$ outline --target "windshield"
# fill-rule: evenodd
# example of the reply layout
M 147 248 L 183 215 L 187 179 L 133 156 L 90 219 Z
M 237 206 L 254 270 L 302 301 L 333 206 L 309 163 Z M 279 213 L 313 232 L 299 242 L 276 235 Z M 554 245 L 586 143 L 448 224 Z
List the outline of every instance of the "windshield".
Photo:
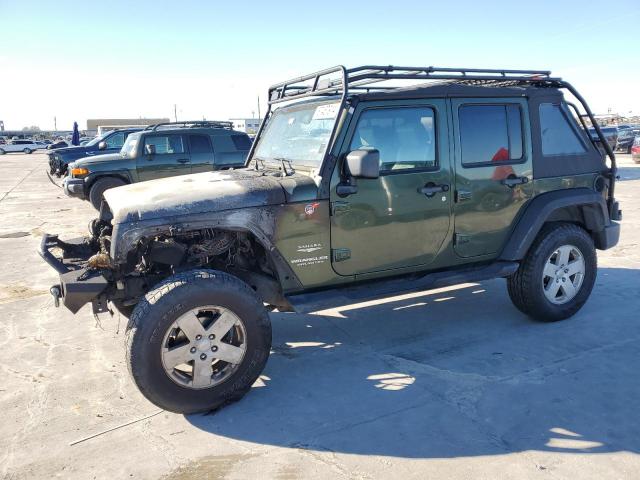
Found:
M 265 161 L 286 159 L 295 165 L 304 165 L 314 167 L 319 167 L 326 151 L 333 127 L 335 123 L 339 107 L 339 102 L 333 100 L 329 102 L 301 104 L 279 108 L 271 116 L 261 136 L 255 151 L 254 157 Z
M 140 132 L 136 133 L 133 133 L 128 136 L 126 140 L 121 149 L 120 154 L 127 157 L 132 158 L 134 157 L 136 152 L 138 143 L 141 133 Z
M 105 139 L 105 137 L 111 133 L 111 131 L 104 133 L 103 135 L 94 137 L 94 138 L 85 144 L 85 146 L 93 146 L 97 144 L 101 141 Z

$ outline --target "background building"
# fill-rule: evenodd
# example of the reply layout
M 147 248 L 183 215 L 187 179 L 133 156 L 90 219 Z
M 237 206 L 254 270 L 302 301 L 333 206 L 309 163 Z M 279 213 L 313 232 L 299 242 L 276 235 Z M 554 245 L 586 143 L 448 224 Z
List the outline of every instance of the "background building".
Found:
M 234 128 L 236 130 L 244 132 L 250 135 L 255 135 L 259 128 L 262 119 L 250 118 L 231 118 L 230 121 L 233 122 Z

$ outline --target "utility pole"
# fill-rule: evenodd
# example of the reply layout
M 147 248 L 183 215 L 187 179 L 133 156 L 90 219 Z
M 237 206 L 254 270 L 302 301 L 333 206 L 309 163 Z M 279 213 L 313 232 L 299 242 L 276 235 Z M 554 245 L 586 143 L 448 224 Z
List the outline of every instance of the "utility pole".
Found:
M 57 119 L 55 115 L 54 118 L 54 131 L 57 131 Z
M 176 124 L 177 122 L 177 106 L 178 105 L 174 104 L 174 117 Z
M 260 108 L 260 99 L 258 95 L 257 100 L 258 100 L 257 103 L 258 119 L 261 119 Z

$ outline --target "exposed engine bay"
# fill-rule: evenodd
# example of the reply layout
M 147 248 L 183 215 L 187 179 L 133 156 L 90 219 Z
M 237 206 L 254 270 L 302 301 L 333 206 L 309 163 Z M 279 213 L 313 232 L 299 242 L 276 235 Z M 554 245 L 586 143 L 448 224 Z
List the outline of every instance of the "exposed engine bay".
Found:
M 150 237 L 141 237 L 128 253 L 126 264 L 115 265 L 110 256 L 112 227 L 110 222 L 96 219 L 88 225 L 92 236 L 84 239 L 83 247 L 93 253 L 84 264 L 88 275 L 98 272 L 109 282 L 109 286 L 94 303 L 94 312 L 108 311 L 107 301 L 125 305 L 133 305 L 158 282 L 174 274 L 196 268 L 205 268 L 229 272 L 249 284 L 263 299 L 265 303 L 282 311 L 290 310 L 290 305 L 283 295 L 275 270 L 261 244 L 248 232 L 210 228 L 186 231 L 171 227 L 166 232 Z M 71 256 L 65 251 L 65 257 Z

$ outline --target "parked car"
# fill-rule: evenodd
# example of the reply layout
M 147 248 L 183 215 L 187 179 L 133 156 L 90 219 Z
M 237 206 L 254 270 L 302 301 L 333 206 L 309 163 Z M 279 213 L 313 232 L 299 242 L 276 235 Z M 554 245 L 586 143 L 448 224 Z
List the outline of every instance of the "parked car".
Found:
M 89 200 L 96 209 L 100 208 L 104 192 L 108 189 L 127 184 L 170 176 L 224 169 L 243 167 L 252 142 L 245 133 L 232 130 L 230 122 L 198 121 L 160 124 L 138 132 L 131 133 L 119 153 L 93 156 L 78 160 L 69 165 L 69 174 L 63 183 L 65 193 L 69 196 Z
M 107 311 L 109 302 L 130 319 L 126 346 L 129 371 L 144 396 L 163 409 L 184 413 L 214 410 L 245 395 L 262 372 L 271 349 L 270 310 L 310 312 L 409 291 L 504 277 L 512 303 L 522 312 L 541 321 L 560 321 L 577 313 L 590 296 L 597 274 L 596 249 L 608 249 L 618 242 L 621 214 L 614 193 L 616 161 L 607 144 L 608 165 L 589 136 L 579 128 L 564 99 L 563 89 L 577 98 L 584 112 L 591 111 L 574 87 L 547 72 L 369 66 L 352 69 L 337 67 L 276 84 L 268 91 L 269 107 L 247 161 L 248 168 L 167 178 L 107 190 L 99 217 L 91 224 L 91 237 L 63 242 L 45 233 L 40 249 L 42 257 L 60 273 L 60 283 L 50 288 L 55 300 L 75 312 L 91 301 L 94 314 Z M 366 89 L 384 79 L 429 81 L 435 76 L 438 82 L 406 88 Z M 143 142 L 134 147 L 155 146 L 149 153 L 155 161 L 159 150 L 173 148 L 170 140 Z M 52 256 L 55 246 L 64 252 L 62 259 Z
M 67 167 L 69 163 L 84 157 L 108 153 L 115 153 L 119 152 L 129 134 L 142 130 L 139 128 L 129 128 L 110 131 L 101 136 L 95 138 L 83 146 L 70 146 L 66 148 L 60 148 L 48 153 L 49 159 L 49 174 L 54 175 L 59 178 L 67 175 Z
M 634 142 L 631 149 L 632 160 L 636 163 L 640 163 L 640 135 L 639 135 L 635 137 Z
M 0 155 L 7 153 L 16 152 L 22 152 L 26 154 L 30 154 L 37 150 L 46 148 L 46 144 L 42 142 L 37 141 L 29 139 L 20 139 L 16 140 L 13 140 L 6 144 L 0 147 Z
M 53 150 L 55 149 L 68 147 L 68 143 L 62 140 L 56 140 L 51 143 L 51 144 L 47 146 L 47 150 Z M 51 162 L 51 157 L 50 160 Z
M 631 149 L 634 142 L 635 137 L 640 134 L 640 128 L 636 128 L 629 126 L 631 127 L 620 130 L 618 135 L 616 149 L 625 153 L 631 153 Z
M 601 130 L 605 137 L 607 142 L 613 151 L 617 148 L 618 136 L 618 131 L 617 127 L 609 126 L 604 127 L 600 127 Z M 598 138 L 596 130 L 593 128 L 589 128 L 589 133 L 591 137 L 594 141 L 599 142 L 599 138 Z

